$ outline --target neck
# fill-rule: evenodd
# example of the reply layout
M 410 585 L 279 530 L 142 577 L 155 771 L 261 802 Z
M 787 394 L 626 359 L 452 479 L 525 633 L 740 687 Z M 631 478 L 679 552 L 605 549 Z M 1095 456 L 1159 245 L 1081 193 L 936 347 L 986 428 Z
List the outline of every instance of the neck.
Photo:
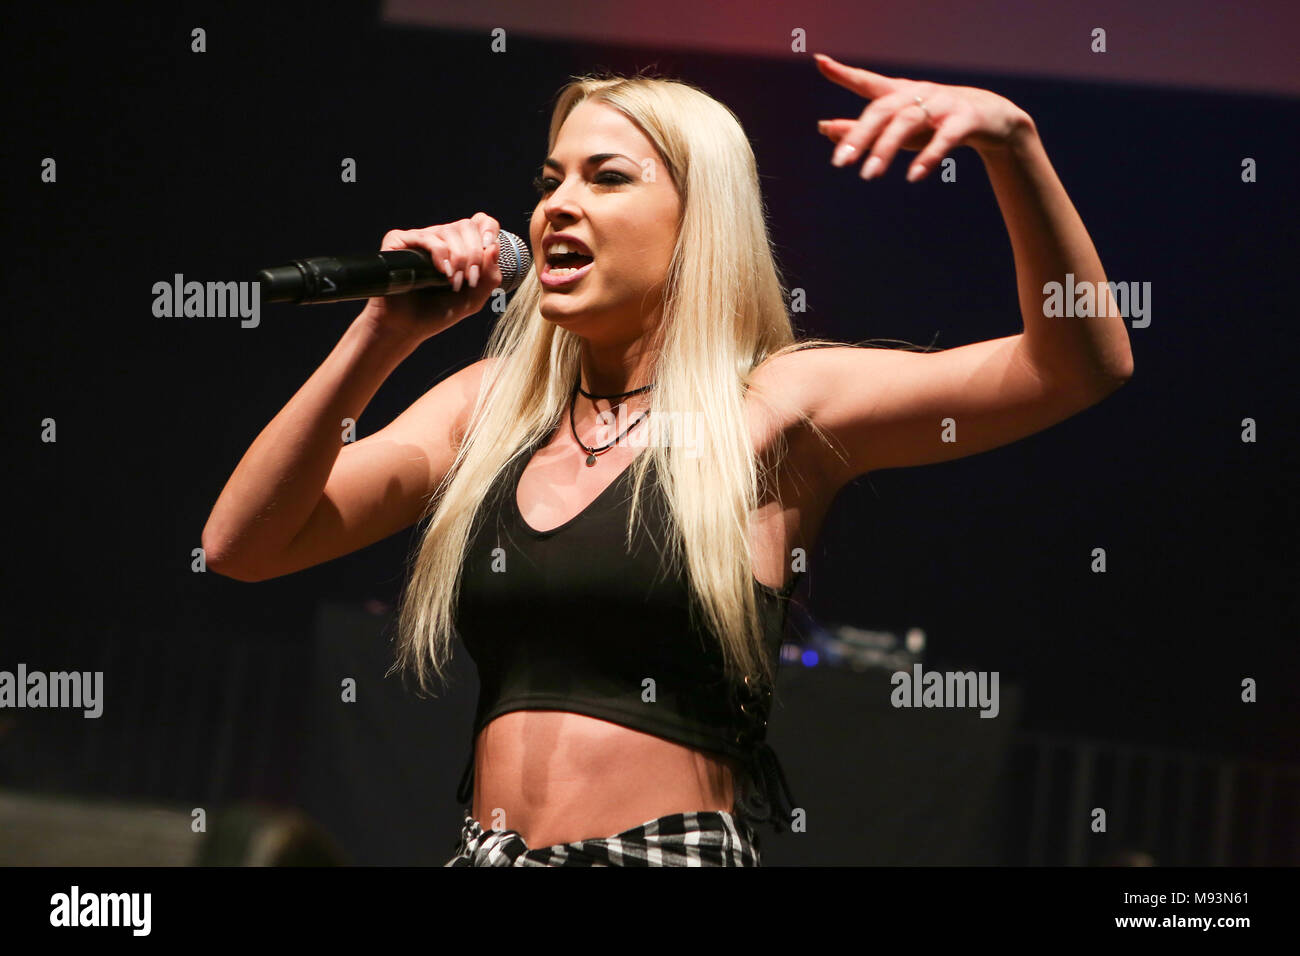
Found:
M 644 337 L 625 343 L 603 344 L 596 345 L 585 339 L 580 355 L 581 387 L 587 392 L 599 395 L 611 395 L 625 393 L 652 383 L 653 354 Z M 649 397 L 647 392 L 633 398 Z

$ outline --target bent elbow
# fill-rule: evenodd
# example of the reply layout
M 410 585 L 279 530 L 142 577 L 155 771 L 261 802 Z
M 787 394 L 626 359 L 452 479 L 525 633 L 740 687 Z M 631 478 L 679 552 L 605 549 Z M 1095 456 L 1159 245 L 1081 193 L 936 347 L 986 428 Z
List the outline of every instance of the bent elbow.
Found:
M 1062 391 L 1063 399 L 1072 409 L 1072 413 L 1097 405 L 1112 395 L 1128 382 L 1132 375 L 1132 366 L 1130 362 L 1126 367 L 1120 367 L 1096 371 L 1085 379 L 1077 379 Z
M 1131 379 L 1133 374 L 1133 361 L 1130 353 L 1121 361 L 1105 369 L 1096 377 L 1094 387 L 1098 402 L 1117 391 Z
M 247 569 L 239 567 L 230 563 L 220 554 L 208 554 L 205 548 L 205 564 L 206 570 L 222 576 L 246 583 L 255 583 L 265 580 L 264 576 L 252 573 Z
M 1112 377 L 1115 382 L 1115 389 L 1125 384 L 1132 378 L 1134 370 L 1134 361 L 1130 351 L 1125 357 L 1117 369 L 1113 370 Z
M 217 537 L 205 530 L 200 540 L 203 553 L 203 565 L 206 571 L 212 572 L 221 576 L 247 583 L 254 583 L 265 579 L 265 576 L 253 573 L 247 568 L 243 568 L 229 558 L 218 542 Z
M 209 569 L 222 576 L 245 583 L 258 583 L 267 579 L 264 576 L 248 572 L 244 570 L 221 565 L 222 566 L 209 566 Z

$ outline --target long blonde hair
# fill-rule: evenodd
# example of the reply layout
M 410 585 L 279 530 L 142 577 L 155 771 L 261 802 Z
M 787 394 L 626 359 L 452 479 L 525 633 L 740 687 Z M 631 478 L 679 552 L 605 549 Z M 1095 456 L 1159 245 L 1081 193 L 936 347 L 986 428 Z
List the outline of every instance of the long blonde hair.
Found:
M 755 157 L 741 125 L 731 110 L 698 88 L 674 78 L 590 74 L 574 78 L 558 93 L 549 128 L 548 153 L 554 148 L 563 121 L 576 106 L 589 98 L 618 109 L 642 130 L 663 157 L 683 202 L 679 230 L 664 289 L 662 321 L 654 331 L 653 409 L 671 409 L 699 424 L 704 454 L 687 455 L 676 443 L 653 442 L 630 465 L 633 495 L 626 540 L 631 543 L 646 475 L 653 461 L 672 515 L 666 552 L 674 565 L 682 555 L 693 595 L 710 631 L 720 640 L 727 677 L 771 688 L 775 677 L 763 643 L 753 584 L 749 520 L 762 492 L 776 494 L 773 473 L 786 451 L 780 435 L 771 467 L 758 467 L 744 410 L 752 372 L 767 359 L 794 348 L 845 343 L 796 339 L 786 304 L 787 291 L 771 249 Z M 581 338 L 544 319 L 539 310 L 541 286 L 531 271 L 490 333 L 483 383 L 453 465 L 424 510 L 429 522 L 409 564 L 409 578 L 399 606 L 397 668 L 415 673 L 424 691 L 431 671 L 445 682 L 462 566 L 485 492 L 522 450 L 548 435 L 563 421 L 579 370 Z M 774 409 L 801 414 L 756 385 L 752 393 Z

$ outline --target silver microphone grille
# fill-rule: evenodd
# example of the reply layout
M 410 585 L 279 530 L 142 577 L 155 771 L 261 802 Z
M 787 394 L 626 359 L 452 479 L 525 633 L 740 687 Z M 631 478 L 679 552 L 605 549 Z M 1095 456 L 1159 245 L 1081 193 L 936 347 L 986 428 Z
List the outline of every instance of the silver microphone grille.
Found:
M 498 261 L 502 276 L 502 289 L 510 293 L 520 285 L 532 267 L 533 262 L 531 253 L 526 242 L 518 236 L 505 230 L 500 230 L 498 237 L 500 248 Z

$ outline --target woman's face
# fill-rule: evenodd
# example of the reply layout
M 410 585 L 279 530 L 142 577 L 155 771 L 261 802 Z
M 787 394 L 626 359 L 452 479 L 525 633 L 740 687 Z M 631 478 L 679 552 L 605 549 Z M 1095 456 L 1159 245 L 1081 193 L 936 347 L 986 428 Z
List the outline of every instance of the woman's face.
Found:
M 679 195 L 661 155 L 633 122 L 607 104 L 586 100 L 573 110 L 563 123 L 552 153 L 539 173 L 539 200 L 529 225 L 536 272 L 542 281 L 541 315 L 573 332 L 594 340 L 616 341 L 639 336 L 657 321 L 663 288 L 676 239 L 681 206 Z M 561 285 L 547 284 L 564 276 L 550 276 L 546 239 L 562 233 L 574 236 L 589 249 L 592 260 L 580 276 Z

